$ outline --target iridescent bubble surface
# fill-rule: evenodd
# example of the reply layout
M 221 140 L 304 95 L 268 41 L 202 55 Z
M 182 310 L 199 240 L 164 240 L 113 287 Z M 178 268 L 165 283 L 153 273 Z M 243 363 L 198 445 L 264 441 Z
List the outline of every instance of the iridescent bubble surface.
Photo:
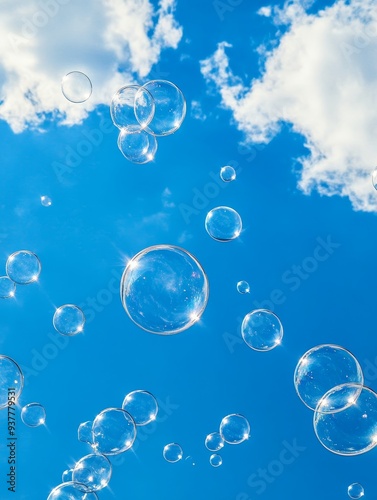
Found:
M 73 470 L 73 481 L 84 485 L 83 491 L 90 492 L 101 490 L 107 486 L 111 478 L 112 472 L 112 467 L 110 461 L 106 456 L 99 454 L 90 454 L 78 460 Z
M 158 136 L 164 136 L 169 135 L 177 131 L 180 127 L 186 115 L 186 102 L 182 92 L 176 85 L 171 82 L 164 80 L 153 80 L 146 83 L 143 88 L 149 91 L 153 98 L 155 105 L 155 112 L 152 120 L 146 130 L 151 134 Z M 140 120 L 138 109 L 135 109 L 136 116 Z
M 0 355 L 0 409 L 8 407 L 8 394 L 11 401 L 17 401 L 22 391 L 24 384 L 24 376 L 21 369 L 13 359 L 4 355 Z
M 315 433 L 318 439 L 323 446 L 330 451 L 336 454 L 346 456 L 358 455 L 367 452 L 376 446 L 377 442 L 377 394 L 369 388 L 353 384 L 343 384 L 327 392 L 320 400 L 314 415 L 313 421 Z M 327 413 L 327 407 L 333 405 L 339 394 L 341 401 L 344 401 L 344 391 L 352 394 L 352 392 L 358 395 L 346 409 L 332 413 Z M 327 403 L 330 399 L 330 405 Z
M 88 76 L 82 72 L 78 71 L 72 71 L 64 76 L 61 83 L 61 89 L 64 96 L 67 100 L 73 103 L 80 103 L 84 102 L 89 99 L 92 93 L 92 83 Z
M 249 347 L 257 351 L 268 351 L 273 349 L 281 343 L 283 336 L 283 327 L 278 316 L 269 310 L 261 309 L 257 309 L 247 314 L 244 318 L 241 327 L 241 333 L 244 341 Z
M 35 403 L 30 403 L 24 406 L 21 411 L 21 419 L 23 423 L 29 427 L 37 427 L 44 424 L 46 420 L 46 412 L 44 407 L 39 403 L 33 402 Z
M 108 408 L 99 413 L 93 422 L 92 433 L 93 449 L 98 453 L 106 455 L 116 455 L 126 451 L 132 447 L 136 437 L 136 426 L 131 416 L 127 412 L 122 409 L 114 408 Z
M 205 221 L 205 229 L 210 236 L 217 241 L 224 242 L 228 242 L 237 238 L 240 234 L 242 230 L 242 221 L 240 215 L 232 208 L 224 206 L 220 206 L 211 210 L 207 215 Z
M 6 273 L 10 279 L 17 284 L 24 285 L 32 283 L 38 280 L 41 270 L 41 264 L 37 255 L 27 250 L 22 250 L 13 253 L 8 258 L 6 264 Z
M 81 423 L 78 428 L 78 440 L 85 443 L 92 444 L 92 430 L 93 422 L 91 421 L 87 421 L 82 423 Z
M 53 318 L 53 326 L 60 334 L 68 336 L 72 336 L 82 332 L 84 328 L 85 321 L 85 317 L 83 312 L 78 306 L 71 304 L 67 304 L 59 307 L 55 312 Z
M 239 444 L 248 439 L 250 434 L 250 426 L 248 421 L 243 415 L 237 414 L 230 414 L 222 419 L 220 426 L 220 434 L 223 439 L 226 443 L 233 444 Z
M 236 178 L 236 172 L 234 168 L 230 166 L 225 166 L 221 168 L 220 173 L 220 178 L 225 182 L 230 182 L 235 180 Z
M 340 346 L 331 344 L 322 344 L 309 349 L 300 359 L 296 367 L 294 374 L 294 383 L 297 394 L 306 406 L 312 410 L 316 410 L 319 401 L 328 391 L 342 384 L 351 383 L 358 384 L 356 388 L 363 385 L 364 378 L 361 367 L 359 363 L 352 353 Z M 355 386 L 349 386 L 349 392 L 348 396 L 343 390 L 343 400 L 338 397 L 332 401 L 332 406 L 327 408 L 322 404 L 320 409 L 331 413 L 337 410 L 341 410 L 348 406 L 348 399 L 354 396 Z M 330 403 L 329 397 L 327 402 Z
M 141 328 L 149 332 L 165 335 L 176 334 L 194 325 L 200 318 L 207 304 L 209 292 L 208 280 L 203 269 L 195 257 L 185 250 L 178 247 L 167 245 L 160 245 L 147 248 L 136 255 L 129 261 L 121 279 L 121 288 L 120 293 L 123 306 L 130 318 Z
M 137 164 L 144 164 L 153 160 L 155 156 L 158 146 L 156 138 L 148 133 L 144 129 L 133 133 L 128 133 L 126 129 L 122 129 L 119 134 L 117 143 L 119 149 L 127 160 Z
M 167 445 L 166 445 L 163 450 L 163 456 L 165 460 L 171 463 L 173 463 L 177 462 L 181 460 L 183 456 L 183 452 L 182 449 L 180 445 L 176 443 L 171 443 Z
M 363 497 L 364 495 L 364 490 L 363 486 L 359 483 L 354 483 L 348 486 L 348 496 L 353 500 L 357 500 Z
M 85 485 L 80 485 L 79 483 L 71 482 L 64 482 L 53 489 L 46 500 L 98 500 L 96 493 L 84 492 Z
M 14 282 L 7 276 L 3 276 L 1 277 L 0 278 L 0 299 L 4 299 L 11 298 L 15 296 L 16 286 Z
M 208 450 L 213 451 L 217 451 L 224 447 L 224 441 L 222 437 L 219 432 L 214 432 L 212 433 L 207 435 L 205 439 L 205 445 Z
M 110 112 L 112 120 L 115 126 L 123 130 L 128 133 L 135 133 L 145 128 L 151 121 L 155 112 L 155 105 L 154 100 L 148 90 L 138 85 L 129 85 L 121 88 L 115 93 L 112 99 L 110 107 Z
M 155 420 L 158 412 L 158 404 L 155 397 L 147 391 L 140 390 L 136 390 L 128 394 L 123 401 L 122 408 L 126 411 L 132 416 L 134 420 L 136 425 L 142 426 L 147 424 Z
M 209 460 L 211 465 L 216 468 L 222 465 L 222 458 L 220 455 L 216 454 L 212 454 Z
M 248 282 L 246 281 L 239 281 L 237 284 L 237 291 L 241 294 L 245 294 L 250 293 L 250 286 Z

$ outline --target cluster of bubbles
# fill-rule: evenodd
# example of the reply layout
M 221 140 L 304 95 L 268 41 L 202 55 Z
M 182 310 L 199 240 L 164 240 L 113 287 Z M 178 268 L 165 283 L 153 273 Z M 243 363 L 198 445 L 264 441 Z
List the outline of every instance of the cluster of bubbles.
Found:
M 182 92 L 174 83 L 164 80 L 152 80 L 143 85 L 128 85 L 121 88 L 115 93 L 111 101 L 110 112 L 113 123 L 120 130 L 118 138 L 118 147 L 124 156 L 133 163 L 144 164 L 153 160 L 157 150 L 157 137 L 167 136 L 177 131 L 180 127 L 186 115 L 186 102 Z
M 156 399 L 150 392 L 142 390 L 135 390 L 125 396 L 121 408 L 106 408 L 97 415 L 93 421 L 88 421 L 81 424 L 78 429 L 78 441 L 89 444 L 92 452 L 78 460 L 72 469 L 65 470 L 62 475 L 62 483 L 53 489 L 47 500 L 62 500 L 67 498 L 71 500 L 82 499 L 88 500 L 97 498 L 96 492 L 104 488 L 109 484 L 112 474 L 112 467 L 109 457 L 123 453 L 131 449 L 137 436 L 137 427 L 147 425 L 156 419 L 158 411 L 158 404 Z
M 21 250 L 15 252 L 9 256 L 6 262 L 6 276 L 0 277 L 0 298 L 3 299 L 15 297 L 16 285 L 25 285 L 33 283 L 38 280 L 41 270 L 41 264 L 39 258 L 33 252 L 26 250 Z
M 294 383 L 297 394 L 305 405 L 314 412 L 313 423 L 316 436 L 321 444 L 328 450 L 338 455 L 351 456 L 362 454 L 377 446 L 377 393 L 364 386 L 364 379 L 362 370 L 358 361 L 349 351 L 337 345 L 323 344 L 308 350 L 300 359 L 296 367 L 294 375 Z
M 196 323 L 204 312 L 209 297 L 209 286 L 207 277 L 202 267 L 196 258 L 184 249 L 169 245 L 157 245 L 145 249 L 134 256 L 128 263 L 124 271 L 121 281 L 120 293 L 123 306 L 131 320 L 142 329 L 155 334 L 170 335 L 184 331 Z
M 89 77 L 84 73 L 80 71 L 73 71 L 66 74 L 63 78 L 61 84 L 61 89 L 64 96 L 67 100 L 73 103 L 82 103 L 88 100 L 92 93 L 92 83 Z
M 364 495 L 364 489 L 362 485 L 358 483 L 354 483 L 348 486 L 348 496 L 353 500 L 357 500 L 363 497 Z
M 217 453 L 212 453 L 209 459 L 210 464 L 214 467 L 218 467 L 222 465 L 222 457 L 217 452 L 221 450 L 226 443 L 234 445 L 242 443 L 250 437 L 250 426 L 248 421 L 242 414 L 230 414 L 223 418 L 220 424 L 218 432 L 213 432 L 207 435 L 205 439 L 205 446 L 209 451 Z

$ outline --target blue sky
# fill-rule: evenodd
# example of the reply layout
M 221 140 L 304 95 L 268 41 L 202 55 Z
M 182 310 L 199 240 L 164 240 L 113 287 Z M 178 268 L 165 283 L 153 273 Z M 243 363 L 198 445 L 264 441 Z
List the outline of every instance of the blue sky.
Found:
M 6 1 L 0 27 L 10 46 L 0 51 L 0 133 L 2 146 L 0 208 L 0 240 L 4 275 L 7 256 L 24 248 L 37 253 L 43 265 L 39 283 L 17 288 L 15 299 L 1 301 L 0 350 L 23 366 L 26 380 L 19 407 L 36 400 L 46 407 L 47 427 L 27 428 L 17 419 L 17 495 L 6 493 L 6 411 L 0 412 L 1 459 L 0 498 L 43 499 L 60 481 L 62 472 L 90 451 L 77 440 L 77 427 L 108 407 L 119 407 L 127 393 L 140 388 L 152 392 L 160 401 L 160 418 L 154 427 L 140 431 L 135 448 L 114 460 L 110 487 L 97 493 L 100 499 L 235 500 L 290 498 L 347 498 L 347 484 L 362 482 L 368 499 L 376 496 L 375 450 L 356 457 L 339 457 L 322 448 L 313 431 L 312 414 L 296 396 L 292 378 L 297 361 L 306 350 L 323 342 L 343 345 L 359 359 L 369 386 L 377 391 L 377 345 L 375 333 L 375 226 L 376 196 L 370 178 L 376 155 L 376 70 L 377 22 L 372 0 L 279 4 L 257 14 L 259 8 L 246 1 L 192 2 L 163 0 L 160 5 L 155 2 L 105 2 L 95 0 L 88 11 L 87 2 L 60 2 L 41 28 L 29 30 L 46 1 L 20 7 Z M 164 337 L 141 331 L 126 315 L 119 298 L 119 281 L 127 259 L 150 245 L 178 244 L 196 256 L 208 275 L 211 296 L 200 323 L 177 335 Z M 123 158 L 117 147 L 117 129 L 111 124 L 109 109 L 110 96 L 122 85 L 162 77 L 180 86 L 187 100 L 188 113 L 178 133 L 161 139 L 154 163 L 134 165 Z M 270 352 L 254 352 L 241 341 L 240 323 L 247 312 L 259 307 L 271 308 L 281 319 L 285 332 L 282 345 Z M 251 435 L 247 443 L 222 449 L 223 466 L 211 468 L 204 436 L 217 430 L 222 418 L 229 413 L 243 413 L 250 421 Z M 217 243 L 203 229 L 207 211 L 222 204 L 238 210 L 245 228 L 237 241 Z M 51 323 L 55 308 L 68 302 L 81 306 L 88 318 L 84 333 L 68 340 L 56 334 Z M 93 95 L 85 104 L 71 104 L 61 96 L 60 79 L 71 70 L 84 70 L 93 81 Z M 175 440 L 196 461 L 169 464 L 162 459 L 163 446 Z M 236 167 L 237 181 L 223 185 L 217 175 L 226 163 Z M 251 294 L 238 295 L 235 283 L 243 279 L 250 283 Z M 328 259 L 312 264 L 318 245 L 327 250 Z M 293 461 L 282 466 L 281 457 L 294 447 Z M 41 195 L 51 196 L 52 207 L 41 206 Z M 294 266 L 311 266 L 305 273 Z M 260 476 L 266 468 L 269 480 Z

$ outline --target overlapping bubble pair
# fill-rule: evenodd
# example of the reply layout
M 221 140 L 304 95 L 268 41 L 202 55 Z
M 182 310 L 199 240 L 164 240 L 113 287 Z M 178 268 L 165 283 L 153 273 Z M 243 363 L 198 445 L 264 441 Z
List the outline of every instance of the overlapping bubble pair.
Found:
M 158 145 L 157 137 L 167 136 L 177 131 L 181 125 L 186 115 L 186 102 L 182 92 L 174 83 L 164 80 L 152 80 L 143 85 L 128 85 L 121 88 L 114 94 L 110 107 L 110 113 L 114 125 L 120 129 L 118 140 L 118 146 L 123 155 L 131 162 L 139 164 L 144 164 L 154 160 Z
M 294 375 L 294 383 L 297 394 L 306 406 L 314 412 L 313 424 L 316 436 L 322 445 L 331 452 L 339 455 L 348 456 L 358 455 L 369 451 L 377 445 L 377 394 L 369 388 L 364 386 L 364 379 L 361 367 L 354 355 L 342 347 L 330 344 L 324 344 L 312 348 L 303 355 L 297 364 Z

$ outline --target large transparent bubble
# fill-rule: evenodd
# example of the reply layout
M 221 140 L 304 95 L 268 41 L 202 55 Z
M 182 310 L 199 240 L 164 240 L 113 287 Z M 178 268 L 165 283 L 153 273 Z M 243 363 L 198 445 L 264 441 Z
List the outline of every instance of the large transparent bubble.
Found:
M 84 102 L 89 99 L 92 93 L 92 83 L 89 77 L 85 73 L 78 71 L 72 71 L 64 76 L 61 83 L 61 89 L 63 94 L 66 99 L 73 103 L 80 103 Z
M 107 486 L 111 478 L 112 472 L 112 467 L 110 461 L 106 456 L 99 454 L 89 454 L 78 461 L 74 467 L 72 477 L 74 482 L 84 485 L 83 491 L 90 492 L 101 490 Z
M 8 258 L 6 264 L 6 273 L 11 280 L 18 284 L 23 285 L 29 284 L 37 281 L 41 271 L 41 264 L 37 255 L 27 250 L 22 250 L 13 253 Z
M 24 383 L 24 377 L 20 367 L 18 365 L 14 360 L 4 355 L 0 355 L 0 409 L 8 407 L 8 398 L 15 403 L 18 399 L 22 391 Z
M 250 426 L 248 421 L 243 415 L 237 414 L 230 414 L 222 419 L 219 432 L 224 441 L 230 444 L 239 444 L 248 439 L 250 434 Z
M 377 394 L 369 388 L 354 384 L 343 384 L 327 392 L 320 400 L 314 415 L 313 423 L 316 435 L 321 444 L 332 453 L 345 456 L 351 456 L 361 454 L 367 452 L 376 446 L 377 442 Z M 327 412 L 328 407 L 333 405 L 338 396 L 343 403 L 345 393 L 358 395 L 349 401 L 350 405 L 346 409 L 332 413 Z
M 352 400 L 359 385 L 363 385 L 363 375 L 362 370 L 356 358 L 347 350 L 340 346 L 329 344 L 323 344 L 312 348 L 305 353 L 300 359 L 296 367 L 294 374 L 294 383 L 297 394 L 306 406 L 312 410 L 320 411 L 317 407 L 319 401 L 328 391 L 339 385 L 349 383 L 359 384 L 355 387 L 351 385 L 343 390 L 343 399 L 338 397 L 332 401 L 331 406 L 322 405 L 320 410 L 330 413 L 344 409 L 349 405 L 349 400 Z M 326 403 L 330 403 L 329 397 Z
M 129 85 L 121 88 L 115 93 L 111 101 L 110 110 L 111 117 L 114 125 L 128 133 L 135 133 L 145 128 L 151 121 L 155 112 L 155 104 L 153 98 L 147 89 L 138 85 Z
M 263 309 L 258 309 L 249 313 L 244 317 L 241 328 L 242 337 L 247 345 L 251 348 L 257 351 L 268 351 L 273 349 L 281 343 L 283 335 L 283 327 L 278 317 L 271 311 Z
M 85 485 L 73 482 L 64 482 L 53 489 L 46 500 L 98 500 L 96 493 L 84 492 Z
M 130 260 L 122 276 L 120 293 L 123 306 L 130 318 L 141 328 L 149 332 L 164 335 L 176 334 L 194 325 L 200 318 L 206 306 L 209 292 L 208 280 L 203 269 L 195 257 L 182 248 L 168 245 L 160 245 L 147 248 L 139 253 Z
M 94 420 L 92 430 L 92 446 L 96 453 L 107 455 L 117 455 L 131 448 L 136 438 L 136 426 L 130 414 L 122 409 L 113 408 L 109 408 L 102 411 Z
M 232 208 L 224 206 L 220 206 L 211 210 L 207 215 L 205 221 L 205 228 L 208 234 L 214 239 L 221 242 L 228 242 L 237 238 L 240 234 L 242 230 L 242 221 L 240 215 Z
M 146 130 L 151 134 L 158 136 L 164 136 L 169 135 L 177 131 L 181 125 L 186 115 L 186 104 L 185 99 L 180 89 L 174 84 L 165 80 L 154 80 L 146 83 L 143 87 L 152 95 L 155 105 L 155 113 L 151 121 Z M 138 119 L 140 121 L 139 111 L 136 107 L 135 112 Z
M 118 148 L 126 159 L 137 164 L 144 164 L 153 160 L 157 150 L 157 141 L 155 137 L 142 130 L 132 133 L 128 133 L 126 129 L 122 129 L 119 134 L 118 139 Z
M 349 485 L 347 490 L 349 498 L 351 498 L 353 500 L 358 500 L 364 496 L 364 490 L 363 486 L 359 483 L 354 483 L 350 485 Z
M 134 420 L 136 425 L 141 426 L 145 425 L 155 420 L 158 412 L 158 404 L 156 398 L 152 394 L 147 391 L 140 390 L 136 390 L 128 394 L 123 401 L 122 408 L 126 411 L 132 416 Z

